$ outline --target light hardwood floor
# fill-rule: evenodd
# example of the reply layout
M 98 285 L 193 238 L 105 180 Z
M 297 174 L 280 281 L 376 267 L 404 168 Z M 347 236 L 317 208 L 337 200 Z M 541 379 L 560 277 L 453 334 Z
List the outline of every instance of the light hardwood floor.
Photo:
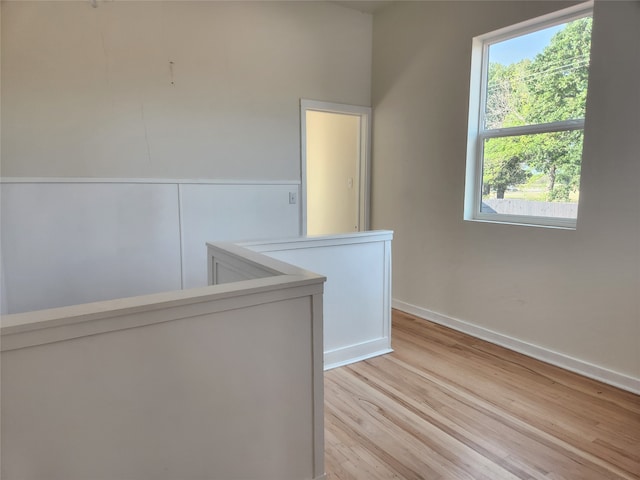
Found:
M 640 479 L 640 397 L 563 370 L 466 335 L 394 310 L 393 317 L 393 353 L 325 372 L 325 426 L 326 468 L 328 480 L 366 479 L 489 480 L 509 479 L 592 480 L 617 479 Z

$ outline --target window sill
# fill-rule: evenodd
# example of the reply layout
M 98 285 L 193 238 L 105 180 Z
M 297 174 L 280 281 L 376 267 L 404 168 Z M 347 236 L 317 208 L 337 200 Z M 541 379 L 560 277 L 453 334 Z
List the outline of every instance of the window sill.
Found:
M 571 230 L 575 231 L 577 228 L 577 221 L 574 219 L 543 217 L 525 217 L 509 215 L 481 215 L 473 217 L 465 217 L 464 220 L 473 222 L 499 224 L 555 229 L 566 230 Z

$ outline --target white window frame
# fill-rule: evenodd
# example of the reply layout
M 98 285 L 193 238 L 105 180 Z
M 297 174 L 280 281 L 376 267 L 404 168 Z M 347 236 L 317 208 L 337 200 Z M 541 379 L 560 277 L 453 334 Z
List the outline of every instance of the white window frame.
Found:
M 577 219 L 570 218 L 547 217 L 490 213 L 481 211 L 483 174 L 483 148 L 485 139 L 530 134 L 577 130 L 584 129 L 584 119 L 574 119 L 542 124 L 528 125 L 488 130 L 484 129 L 484 120 L 488 73 L 488 54 L 490 45 L 556 25 L 593 15 L 593 0 L 494 31 L 473 38 L 471 66 L 467 147 L 467 157 L 464 210 L 464 219 L 473 221 L 538 226 L 571 229 L 576 229 Z

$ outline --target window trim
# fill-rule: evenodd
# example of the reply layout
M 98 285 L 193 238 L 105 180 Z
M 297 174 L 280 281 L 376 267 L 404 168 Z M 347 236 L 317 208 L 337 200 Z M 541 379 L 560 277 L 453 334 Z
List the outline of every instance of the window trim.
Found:
M 490 45 L 556 25 L 593 15 L 593 0 L 493 31 L 473 38 L 470 78 L 469 101 L 469 114 L 467 136 L 466 174 L 464 208 L 464 220 L 472 221 L 571 229 L 576 229 L 577 219 L 569 218 L 501 214 L 481 212 L 482 197 L 480 193 L 482 189 L 483 145 L 485 139 L 530 134 L 577 130 L 584 129 L 585 119 L 572 119 L 549 123 L 519 126 L 488 130 L 481 128 L 485 111 L 488 74 L 488 51 Z

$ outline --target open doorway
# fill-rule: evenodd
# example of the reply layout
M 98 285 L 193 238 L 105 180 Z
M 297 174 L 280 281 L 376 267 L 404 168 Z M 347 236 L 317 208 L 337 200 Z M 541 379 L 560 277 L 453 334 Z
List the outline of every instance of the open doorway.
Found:
M 369 184 L 371 108 L 365 107 L 322 102 L 302 99 L 301 104 L 301 172 L 302 176 L 301 195 L 301 235 L 315 235 L 345 233 L 368 230 L 369 226 Z

